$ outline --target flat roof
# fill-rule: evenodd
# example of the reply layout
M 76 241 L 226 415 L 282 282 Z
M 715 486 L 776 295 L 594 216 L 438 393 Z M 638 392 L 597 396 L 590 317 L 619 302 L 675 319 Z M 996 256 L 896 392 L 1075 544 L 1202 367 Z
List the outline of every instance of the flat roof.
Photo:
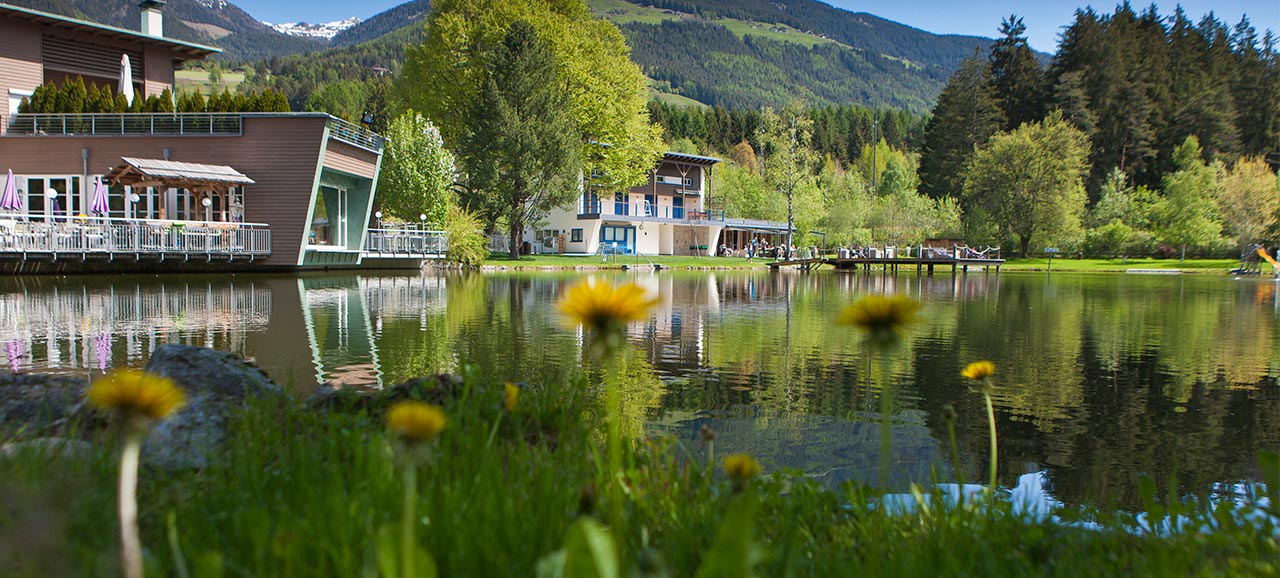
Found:
M 192 59 L 202 59 L 213 54 L 221 53 L 222 49 L 168 38 L 151 36 L 136 31 L 23 7 L 0 3 L 0 16 L 12 16 L 47 25 L 57 29 L 91 33 L 96 35 L 115 39 L 155 44 L 167 47 L 174 51 L 188 56 Z
M 664 160 L 711 166 L 722 161 L 722 159 L 713 157 L 668 151 L 664 153 Z

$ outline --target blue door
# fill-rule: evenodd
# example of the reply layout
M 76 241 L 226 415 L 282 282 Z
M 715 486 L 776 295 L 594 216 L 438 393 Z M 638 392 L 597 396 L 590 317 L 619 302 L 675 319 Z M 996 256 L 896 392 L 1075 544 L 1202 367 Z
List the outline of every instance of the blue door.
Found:
M 683 203 L 684 199 L 681 197 L 673 197 L 672 201 L 673 205 L 672 210 L 672 218 L 677 219 L 684 219 L 683 207 Z
M 635 249 L 636 231 L 634 227 L 626 226 L 609 226 L 607 225 L 602 227 L 602 239 L 601 243 L 603 251 L 607 253 L 623 253 L 627 254 L 634 253 Z
M 646 204 L 645 209 L 646 213 L 642 216 L 654 217 L 659 216 L 657 213 L 656 196 L 652 194 L 645 194 L 645 200 Z
M 615 193 L 614 206 L 614 214 L 621 215 L 629 215 L 629 210 L 628 195 L 624 193 Z

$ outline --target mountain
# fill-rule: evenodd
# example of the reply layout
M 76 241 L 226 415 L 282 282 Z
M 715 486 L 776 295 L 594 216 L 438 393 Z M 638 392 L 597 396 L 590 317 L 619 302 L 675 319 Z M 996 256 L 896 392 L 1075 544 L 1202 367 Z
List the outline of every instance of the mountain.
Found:
M 164 34 L 173 39 L 216 46 L 224 50 L 222 58 L 234 60 L 255 60 L 280 55 L 308 52 L 323 48 L 324 42 L 317 39 L 284 34 L 257 20 L 227 0 L 169 0 L 164 8 Z M 133 30 L 139 30 L 140 18 L 137 3 L 132 0 L 4 0 L 7 3 Z
M 341 32 L 333 37 L 330 42 L 330 46 L 349 46 L 372 40 L 384 36 L 402 28 L 411 27 L 419 28 L 429 8 L 429 0 L 413 0 L 389 9 Z
M 655 82 L 657 90 L 714 105 L 755 108 L 764 105 L 776 106 L 798 96 L 815 105 L 850 103 L 928 112 L 950 75 L 965 57 L 987 52 L 992 39 L 971 36 L 937 35 L 871 15 L 846 11 L 811 0 L 587 0 L 594 13 L 617 23 L 632 47 L 632 57 Z
M 297 36 L 328 40 L 348 29 L 361 23 L 361 19 L 356 16 L 342 20 L 327 23 L 315 24 L 305 22 L 273 24 L 267 22 L 263 23 L 280 33 L 292 36 Z

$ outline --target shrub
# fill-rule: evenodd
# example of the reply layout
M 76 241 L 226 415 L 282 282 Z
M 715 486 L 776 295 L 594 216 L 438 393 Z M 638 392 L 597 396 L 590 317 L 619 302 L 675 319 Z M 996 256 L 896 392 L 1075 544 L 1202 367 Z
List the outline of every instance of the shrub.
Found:
M 445 230 L 447 232 L 449 245 L 447 253 L 448 260 L 459 264 L 465 267 L 477 267 L 489 256 L 488 241 L 483 223 L 475 214 L 455 205 L 450 205 Z

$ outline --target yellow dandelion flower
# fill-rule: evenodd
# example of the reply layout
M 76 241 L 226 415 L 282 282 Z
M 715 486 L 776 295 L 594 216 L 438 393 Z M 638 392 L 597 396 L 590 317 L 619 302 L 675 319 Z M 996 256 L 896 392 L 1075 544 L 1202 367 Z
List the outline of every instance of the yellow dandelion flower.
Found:
M 516 384 L 507 382 L 505 385 L 504 390 L 504 396 L 503 407 L 505 411 L 510 412 L 514 410 L 517 407 L 520 389 Z
M 402 401 L 393 405 L 388 412 L 387 420 L 390 430 L 404 440 L 411 443 L 427 442 L 435 438 L 445 427 L 448 420 L 443 410 L 436 406 L 418 401 Z
M 891 342 L 909 325 L 915 322 L 917 313 L 920 308 L 919 302 L 904 296 L 887 297 L 879 295 L 869 295 L 847 306 L 841 311 L 836 320 L 837 325 L 850 325 L 858 327 L 866 331 L 871 339 L 878 342 Z
M 657 303 L 658 299 L 646 297 L 644 289 L 632 283 L 615 286 L 606 282 L 594 283 L 584 281 L 571 287 L 559 302 L 558 307 L 568 320 L 600 333 L 619 330 L 628 323 L 645 319 L 650 308 Z
M 734 454 L 724 458 L 724 470 L 735 484 L 743 484 L 762 472 L 762 466 L 755 458 L 748 454 Z
M 103 409 L 116 410 L 135 416 L 142 416 L 154 420 L 162 420 L 187 403 L 184 391 L 171 379 L 136 370 L 123 369 L 95 382 L 87 393 L 88 400 L 93 406 Z
M 973 362 L 967 365 L 961 373 L 962 377 L 977 381 L 982 380 L 992 375 L 996 372 L 996 366 L 992 361 L 983 361 Z

